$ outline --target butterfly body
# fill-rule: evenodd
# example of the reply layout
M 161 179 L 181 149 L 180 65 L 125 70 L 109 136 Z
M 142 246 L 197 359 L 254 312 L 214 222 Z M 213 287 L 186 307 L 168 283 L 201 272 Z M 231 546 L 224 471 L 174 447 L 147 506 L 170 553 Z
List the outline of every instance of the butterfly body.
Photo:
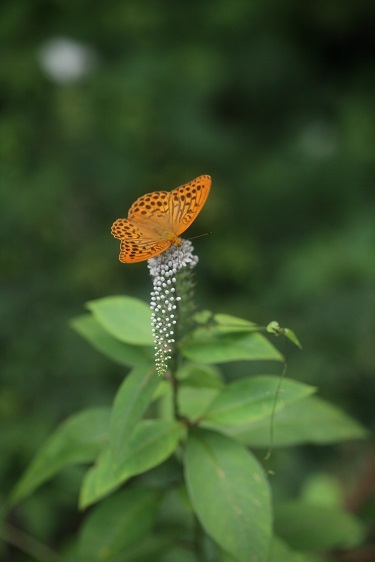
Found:
M 125 263 L 135 263 L 149 259 L 161 253 L 172 245 L 181 245 L 180 235 L 186 230 L 195 219 L 204 205 L 210 191 L 211 179 L 209 175 L 204 175 L 169 192 L 165 191 L 156 191 L 142 196 L 135 201 L 129 210 L 127 218 L 120 218 L 113 223 L 111 231 L 114 237 L 121 240 L 119 260 Z

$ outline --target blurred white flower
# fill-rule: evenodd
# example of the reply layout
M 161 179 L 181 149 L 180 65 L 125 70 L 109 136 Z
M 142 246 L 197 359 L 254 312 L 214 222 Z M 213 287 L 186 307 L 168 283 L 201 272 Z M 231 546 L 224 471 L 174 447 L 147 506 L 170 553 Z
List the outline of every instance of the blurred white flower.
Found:
M 38 50 L 37 57 L 40 65 L 45 74 L 52 80 L 61 84 L 74 82 L 82 78 L 92 71 L 97 60 L 95 52 L 92 48 L 69 38 L 60 37 L 49 40 Z

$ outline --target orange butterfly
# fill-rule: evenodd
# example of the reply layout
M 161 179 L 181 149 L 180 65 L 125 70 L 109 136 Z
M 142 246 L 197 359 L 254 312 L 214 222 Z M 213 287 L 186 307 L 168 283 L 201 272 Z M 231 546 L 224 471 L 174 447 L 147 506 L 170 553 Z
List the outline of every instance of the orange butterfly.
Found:
M 169 192 L 165 191 L 156 191 L 142 196 L 135 201 L 129 210 L 127 219 L 123 218 L 118 219 L 112 224 L 111 232 L 114 237 L 121 240 L 119 259 L 125 263 L 134 263 L 143 261 L 156 256 L 164 251 L 172 245 L 181 245 L 180 235 L 189 227 L 196 218 L 206 202 L 211 186 L 211 176 L 203 175 Z

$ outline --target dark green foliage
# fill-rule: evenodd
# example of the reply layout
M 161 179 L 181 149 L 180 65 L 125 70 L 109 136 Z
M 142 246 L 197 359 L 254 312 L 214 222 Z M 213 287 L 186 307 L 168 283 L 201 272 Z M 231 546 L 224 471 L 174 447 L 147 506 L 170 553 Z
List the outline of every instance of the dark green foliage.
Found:
M 111 410 L 90 410 L 77 415 L 58 428 L 37 455 L 12 494 L 13 505 L 30 496 L 36 489 L 71 464 L 92 463 L 81 483 L 79 506 L 84 509 L 104 499 L 85 520 L 73 549 L 77 562 L 105 559 L 109 562 L 127 562 L 133 558 L 128 549 L 134 546 L 140 561 L 146 562 L 150 553 L 139 549 L 146 544 L 159 561 L 177 548 L 194 553 L 195 560 L 205 560 L 202 550 L 205 540 L 213 541 L 211 547 L 217 556 L 231 557 L 238 562 L 278 560 L 274 549 L 294 555 L 290 548 L 307 553 L 324 549 L 357 547 L 364 538 L 364 527 L 339 506 L 330 507 L 292 501 L 286 506 L 275 498 L 276 530 L 289 546 L 281 544 L 273 533 L 272 496 L 266 471 L 246 445 L 279 447 L 284 444 L 324 443 L 363 437 L 366 433 L 359 424 L 337 409 L 310 396 L 316 389 L 303 383 L 268 375 L 245 376 L 231 383 L 225 383 L 218 369 L 204 365 L 229 361 L 283 361 L 282 355 L 259 332 L 264 329 L 242 319 L 224 314 L 196 313 L 201 323 L 177 344 L 175 352 L 185 356 L 193 341 L 200 341 L 200 361 L 180 363 L 179 369 L 167 371 L 165 379 L 157 376 L 155 366 L 139 355 L 137 365 L 125 378 L 117 392 Z M 131 349 L 142 346 L 149 325 L 140 300 L 127 297 L 114 297 L 88 303 L 93 319 L 109 337 L 101 339 L 102 352 L 110 357 L 115 339 L 123 356 L 138 357 Z M 175 524 L 175 516 L 168 518 L 159 508 L 177 486 L 188 498 L 179 507 L 181 517 L 188 522 L 195 516 L 200 536 L 193 537 L 189 527 L 173 537 L 167 529 Z M 164 541 L 154 543 L 155 533 L 161 522 L 167 525 Z M 240 344 L 233 344 L 236 336 L 247 337 L 246 357 Z M 163 479 L 163 468 L 173 455 L 168 481 Z M 329 533 L 319 534 L 319 517 L 330 527 Z M 323 425 L 325 438 L 309 429 L 318 423 Z M 302 523 L 293 524 L 293 512 Z M 81 331 L 81 321 L 73 324 Z M 308 562 L 308 557 L 301 556 L 301 561 Z M 225 350 L 224 356 L 214 349 Z

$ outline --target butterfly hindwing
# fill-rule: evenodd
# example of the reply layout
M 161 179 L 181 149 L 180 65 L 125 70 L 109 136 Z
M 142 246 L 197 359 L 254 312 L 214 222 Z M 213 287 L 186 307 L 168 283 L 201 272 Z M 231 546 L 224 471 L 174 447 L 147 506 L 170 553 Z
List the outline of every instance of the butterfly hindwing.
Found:
M 119 260 L 124 263 L 135 263 L 147 260 L 161 253 L 167 249 L 171 245 L 167 242 L 162 242 L 144 241 L 139 243 L 137 242 L 130 242 L 126 240 L 122 240 L 120 244 L 120 249 Z
M 160 253 L 169 247 L 170 243 L 168 241 L 160 240 L 147 230 L 142 229 L 142 225 L 138 225 L 127 219 L 118 219 L 113 223 L 111 231 L 114 237 L 121 240 L 119 260 L 123 262 L 128 263 L 134 263 L 146 260 Z

